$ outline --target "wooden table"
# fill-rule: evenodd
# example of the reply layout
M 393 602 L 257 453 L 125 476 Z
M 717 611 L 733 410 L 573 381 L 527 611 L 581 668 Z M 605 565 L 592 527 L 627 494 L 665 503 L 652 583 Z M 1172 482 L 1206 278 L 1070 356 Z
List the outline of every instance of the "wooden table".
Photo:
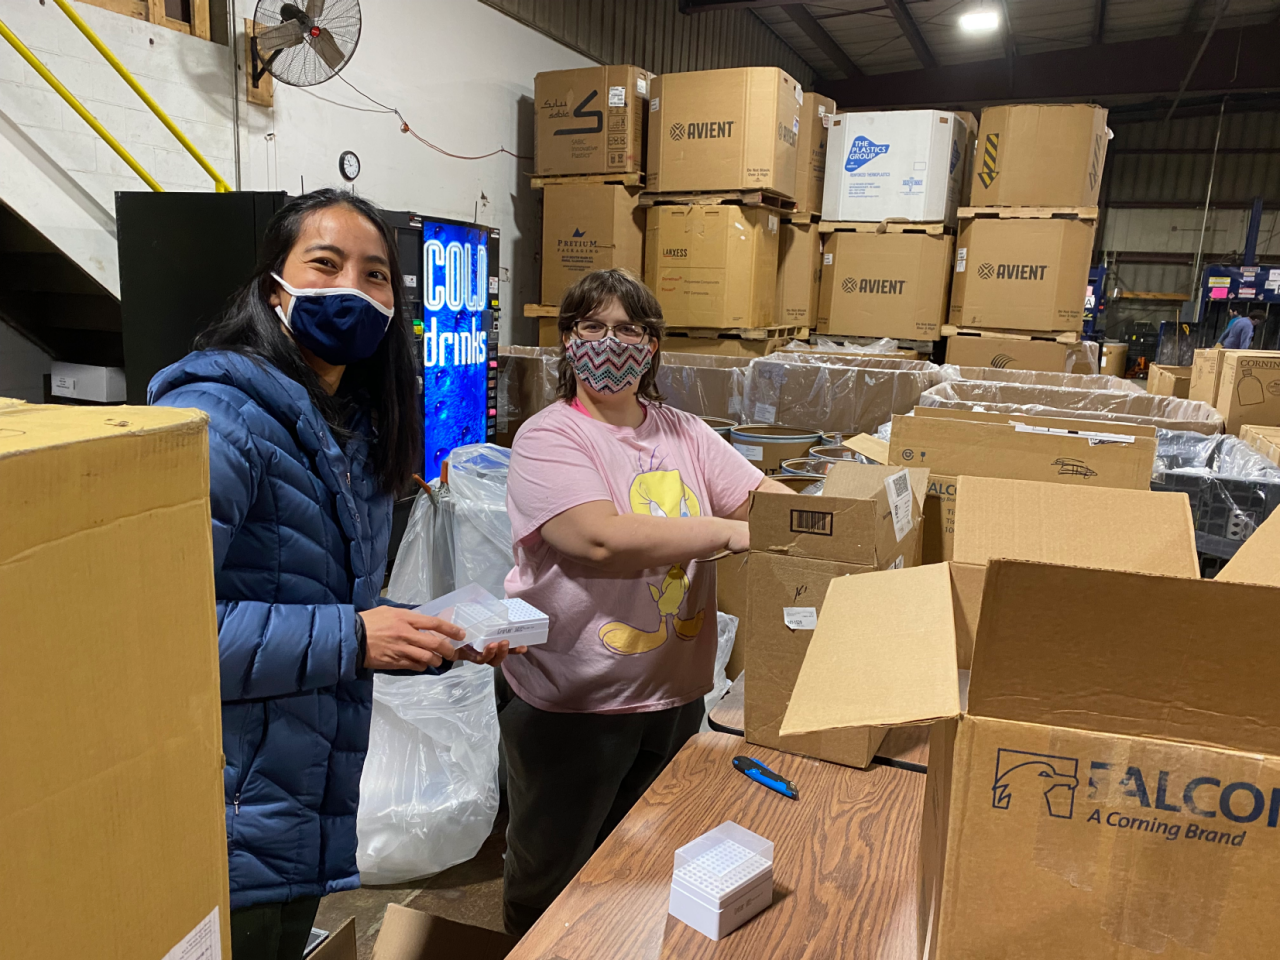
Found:
M 800 799 L 794 802 L 748 780 L 731 766 L 731 758 L 746 748 L 742 739 L 716 732 L 699 734 L 690 741 L 512 953 L 507 960 L 704 960 L 708 958 L 799 960 L 916 960 L 916 861 L 926 777 L 910 771 L 879 765 L 863 771 L 753 746 L 751 753 L 797 785 Z M 774 904 L 723 940 L 715 942 L 667 915 L 674 850 L 729 819 L 775 842 Z
M 891 729 L 886 736 L 876 757 L 876 762 L 924 773 L 927 769 L 929 750 L 929 726 L 908 726 Z M 745 671 L 733 683 L 723 697 L 709 712 L 708 721 L 713 730 L 740 736 L 744 736 Z

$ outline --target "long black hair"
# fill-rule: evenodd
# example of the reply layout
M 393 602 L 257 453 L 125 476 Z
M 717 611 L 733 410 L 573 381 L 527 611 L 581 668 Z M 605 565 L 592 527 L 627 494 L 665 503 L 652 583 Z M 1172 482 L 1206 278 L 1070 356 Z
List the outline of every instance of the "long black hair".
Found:
M 195 348 L 236 351 L 273 366 L 305 388 L 340 443 L 351 437 L 351 418 L 357 406 L 366 408 L 372 420 L 375 434 L 371 439 L 371 465 L 383 491 L 394 493 L 403 488 L 413 473 L 421 467 L 422 439 L 414 349 L 403 302 L 403 278 L 392 233 L 373 203 L 349 193 L 326 187 L 289 200 L 273 217 L 266 228 L 260 259 L 250 280 L 237 292 L 220 318 L 196 338 Z M 373 224 L 385 240 L 395 313 L 383 339 L 371 357 L 347 366 L 336 394 L 328 394 L 292 339 L 285 332 L 268 299 L 277 287 L 271 273 L 280 274 L 307 218 L 322 209 L 345 204 Z

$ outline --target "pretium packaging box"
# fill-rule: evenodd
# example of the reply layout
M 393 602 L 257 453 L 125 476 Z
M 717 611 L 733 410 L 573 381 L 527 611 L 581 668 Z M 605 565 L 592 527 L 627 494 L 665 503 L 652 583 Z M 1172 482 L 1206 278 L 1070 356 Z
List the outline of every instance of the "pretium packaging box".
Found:
M 1093 221 L 1070 219 L 1009 219 L 975 218 L 962 221 L 957 242 L 949 321 L 957 326 L 1064 332 L 1081 330 L 1095 225 Z
M 695 205 L 656 205 L 648 209 L 645 261 L 646 281 L 662 305 L 665 321 L 672 327 L 751 328 L 773 325 L 777 281 L 779 213 L 767 207 L 699 204 Z
M 615 65 L 538 73 L 535 79 L 535 175 L 542 176 L 585 174 L 633 173 L 644 169 L 644 138 L 652 74 L 637 66 Z
M 797 180 L 797 151 L 804 95 L 798 82 L 777 67 L 754 67 L 667 74 L 655 79 L 651 86 L 647 176 L 648 190 L 669 192 L 765 189 L 790 198 L 795 195 Z
M 621 267 L 643 276 L 645 209 L 638 205 L 639 188 L 607 184 L 548 184 L 544 189 L 542 268 L 542 303 L 558 304 L 565 289 L 590 272 Z
M 818 311 L 818 332 L 840 335 L 900 338 L 914 340 L 936 340 L 947 317 L 954 237 L 938 234 L 837 232 L 829 235 L 822 251 L 822 280 Z
M 901 217 L 913 221 L 954 221 L 968 140 L 964 125 L 956 114 L 925 110 L 838 114 L 831 122 L 828 139 L 822 218 L 829 221 L 877 221 Z
M 1097 206 L 1108 138 L 1107 109 L 1091 104 L 1021 104 L 989 107 L 982 111 L 969 203 L 974 206 L 1050 206 L 1084 207 Z
M 0 410 L 0 601 L 6 637 L 0 648 L 0 842 L 6 870 L 3 955 L 15 958 L 230 957 L 226 813 L 223 806 L 223 758 L 206 419 L 201 412 L 167 408 L 16 405 Z M 87 893 L 68 902 L 68 883 L 73 880 Z
M 822 271 L 822 246 L 817 224 L 808 222 L 785 222 L 780 226 L 779 243 L 779 261 L 775 302 L 775 320 L 778 325 L 801 325 L 811 327 L 817 325 L 819 289 Z
M 819 214 L 822 209 L 828 139 L 828 126 L 835 113 L 835 101 L 812 92 L 805 92 L 800 117 L 800 126 L 797 144 L 797 180 L 795 196 L 798 213 Z

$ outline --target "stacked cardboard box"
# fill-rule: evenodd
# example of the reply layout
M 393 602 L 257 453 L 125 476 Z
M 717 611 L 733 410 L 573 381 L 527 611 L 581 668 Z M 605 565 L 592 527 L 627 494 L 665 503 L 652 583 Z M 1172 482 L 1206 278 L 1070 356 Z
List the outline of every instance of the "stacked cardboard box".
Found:
M 1153 364 L 1149 367 L 1147 382 L 1149 394 L 1169 396 L 1185 399 L 1189 397 L 1190 385 L 1193 367 L 1189 366 L 1176 366 Z
M 1239 434 L 1240 439 L 1251 446 L 1273 463 L 1280 467 L 1280 427 L 1274 427 L 1258 426 L 1246 424 L 1241 426 Z
M 1229 433 L 1238 434 L 1242 425 L 1280 426 L 1280 352 L 1253 350 L 1228 350 L 1222 352 L 1215 407 L 1225 420 L 1225 430 Z
M 645 211 L 638 203 L 639 187 L 615 184 L 563 181 L 545 184 L 543 194 L 542 303 L 558 304 L 565 290 L 588 273 L 603 269 L 624 268 L 643 277 Z
M 946 363 L 968 367 L 986 367 L 1002 371 L 1031 371 L 1077 374 L 1096 374 L 1099 370 L 1099 351 L 1097 342 L 1087 341 L 1063 344 L 1055 339 L 1002 336 L 953 335 L 947 338 Z

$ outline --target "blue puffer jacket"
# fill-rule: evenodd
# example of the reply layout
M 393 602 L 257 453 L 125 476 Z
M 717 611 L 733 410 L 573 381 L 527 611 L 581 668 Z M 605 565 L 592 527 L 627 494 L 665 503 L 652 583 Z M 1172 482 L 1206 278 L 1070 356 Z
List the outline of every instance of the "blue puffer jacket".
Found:
M 357 664 L 356 613 L 379 603 L 391 523 L 391 497 L 380 492 L 367 462 L 368 444 L 359 438 L 341 449 L 303 387 L 274 368 L 232 352 L 196 352 L 156 374 L 150 385 L 150 403 L 203 410 L 209 415 L 211 503 L 220 654 L 225 793 L 232 909 L 359 887 L 355 858 L 359 782 L 368 742 L 373 676 Z

